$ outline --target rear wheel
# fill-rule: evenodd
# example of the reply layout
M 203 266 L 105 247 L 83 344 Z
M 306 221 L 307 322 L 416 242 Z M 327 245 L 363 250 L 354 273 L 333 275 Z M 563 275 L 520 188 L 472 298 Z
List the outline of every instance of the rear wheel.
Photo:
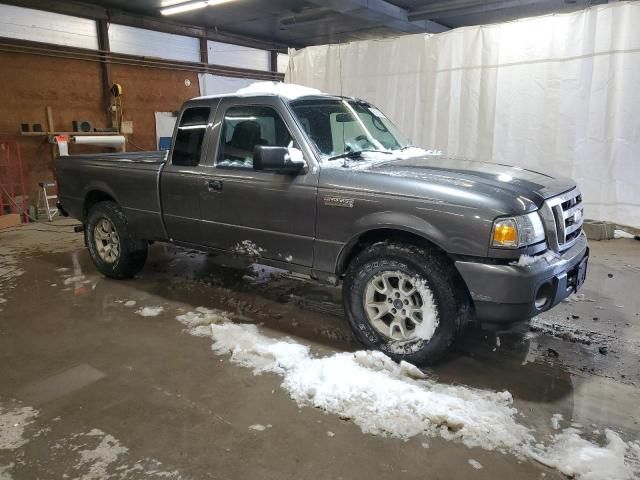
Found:
M 122 279 L 132 277 L 142 269 L 146 260 L 148 248 L 147 241 L 132 238 L 124 213 L 116 203 L 111 201 L 103 201 L 92 206 L 87 216 L 85 228 L 85 242 L 89 250 L 93 262 L 98 270 L 107 277 Z
M 357 255 L 348 268 L 343 287 L 343 295 L 346 314 L 354 334 L 366 347 L 381 350 L 397 361 L 404 360 L 417 365 L 432 364 L 441 358 L 447 351 L 460 325 L 465 322 L 469 307 L 465 292 L 460 288 L 453 268 L 440 253 L 411 245 L 378 242 Z

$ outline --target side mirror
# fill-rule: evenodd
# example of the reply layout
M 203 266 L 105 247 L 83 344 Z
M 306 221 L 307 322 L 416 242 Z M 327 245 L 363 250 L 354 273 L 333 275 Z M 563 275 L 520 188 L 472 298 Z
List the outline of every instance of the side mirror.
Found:
M 254 149 L 253 162 L 253 169 L 257 170 L 281 173 L 290 173 L 295 174 L 299 173 L 305 169 L 306 164 L 302 158 L 293 158 L 289 149 L 285 147 L 270 146 L 256 145 Z

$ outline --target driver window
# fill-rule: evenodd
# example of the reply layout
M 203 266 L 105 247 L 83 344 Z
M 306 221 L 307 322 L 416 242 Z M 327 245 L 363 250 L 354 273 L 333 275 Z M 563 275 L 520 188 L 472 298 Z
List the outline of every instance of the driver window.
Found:
M 226 111 L 223 123 L 220 147 L 217 162 L 217 167 L 228 168 L 253 168 L 253 158 L 254 148 L 258 145 L 288 147 L 293 145 L 293 140 L 284 122 L 278 113 L 272 107 L 256 106 L 239 106 L 230 108 Z

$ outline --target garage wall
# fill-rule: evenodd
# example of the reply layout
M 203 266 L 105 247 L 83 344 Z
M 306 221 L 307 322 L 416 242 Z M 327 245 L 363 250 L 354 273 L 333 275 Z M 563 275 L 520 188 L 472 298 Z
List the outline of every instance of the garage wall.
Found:
M 51 180 L 52 148 L 45 136 L 27 137 L 19 134 L 21 123 L 39 123 L 47 130 L 45 106 L 52 107 L 55 130 L 71 132 L 73 119 L 89 120 L 97 127 L 108 127 L 111 121 L 104 104 L 102 69 L 98 48 L 98 34 L 95 20 L 0 4 L 0 83 L 5 94 L 0 109 L 0 137 L 18 140 L 21 146 L 23 159 L 27 166 L 30 193 L 35 203 L 38 182 Z M 239 68 L 252 68 L 248 76 L 271 76 L 256 70 L 269 70 L 269 51 L 208 41 L 211 66 L 200 66 L 200 39 L 115 24 L 107 24 L 110 49 L 113 55 L 109 56 L 111 81 L 122 84 L 124 92 L 122 97 L 123 119 L 133 121 L 133 135 L 127 135 L 127 150 L 156 150 L 155 112 L 178 111 L 185 100 L 200 95 L 198 72 L 227 71 L 234 77 L 207 76 L 218 80 L 217 84 L 244 84 L 253 80 L 238 78 L 244 74 Z M 73 146 L 69 152 L 78 153 L 106 151 L 101 147 Z M 225 67 L 217 68 L 216 61 Z M 49 45 L 58 45 L 66 48 L 53 47 Z
M 574 13 L 533 18 L 502 24 L 458 29 L 436 35 L 413 35 L 393 39 L 314 47 L 291 52 L 286 81 L 311 86 L 327 92 L 357 96 L 375 103 L 418 145 L 442 150 L 450 154 L 496 161 L 573 177 L 584 191 L 585 216 L 640 227 L 640 76 L 640 2 L 619 2 Z
M 4 91 L 0 120 L 0 136 L 19 140 L 23 158 L 27 165 L 30 181 L 30 191 L 34 202 L 38 182 L 51 179 L 51 151 L 45 137 L 26 137 L 19 135 L 20 123 L 39 123 L 46 129 L 45 106 L 52 106 L 54 125 L 59 130 L 71 130 L 73 119 L 84 119 L 92 121 L 96 127 L 107 127 L 108 118 L 103 106 L 103 94 L 101 86 L 101 68 L 98 62 L 56 58 L 18 53 L 0 52 L 0 83 Z M 122 99 L 124 119 L 134 121 L 134 134 L 129 136 L 129 149 L 133 151 L 138 147 L 147 150 L 156 150 L 154 111 L 165 111 L 178 110 L 186 99 L 199 95 L 197 74 L 193 72 L 124 65 L 112 65 L 112 80 L 123 85 L 124 93 Z M 80 147 L 71 147 L 71 153 L 81 153 Z M 190 80 L 190 86 L 185 86 L 185 79 Z M 92 151 L 105 151 L 95 147 Z

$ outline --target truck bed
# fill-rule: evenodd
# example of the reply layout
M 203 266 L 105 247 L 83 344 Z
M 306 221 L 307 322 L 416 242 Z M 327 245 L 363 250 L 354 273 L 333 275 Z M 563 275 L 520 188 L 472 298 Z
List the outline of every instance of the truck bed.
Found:
M 161 213 L 161 206 L 159 194 L 159 173 L 167 159 L 167 151 L 145 151 L 143 152 L 124 152 L 61 156 L 56 159 L 55 168 L 59 186 L 59 200 L 71 216 L 84 220 L 86 212 L 87 202 L 112 199 L 124 210 L 133 233 L 147 239 L 163 240 L 165 236 Z
M 74 155 L 70 155 L 66 157 L 61 157 L 61 159 L 69 158 L 75 161 L 83 160 L 90 161 L 120 162 L 130 164 L 132 163 L 137 164 L 141 163 L 146 164 L 162 164 L 166 163 L 168 151 L 140 151 L 138 152 L 126 152 L 104 153 Z

